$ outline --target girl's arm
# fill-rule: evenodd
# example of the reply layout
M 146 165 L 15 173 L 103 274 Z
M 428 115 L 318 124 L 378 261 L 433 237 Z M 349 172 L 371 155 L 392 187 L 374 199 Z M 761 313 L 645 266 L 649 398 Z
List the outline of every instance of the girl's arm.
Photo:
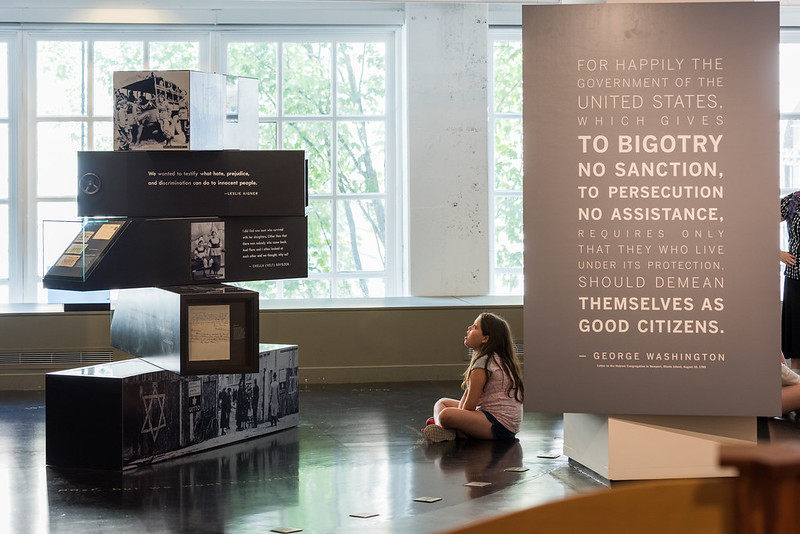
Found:
M 469 384 L 467 384 L 467 386 L 464 391 L 459 401 L 458 406 L 459 409 L 462 409 L 469 395 Z
M 468 384 L 463 396 L 459 404 L 459 408 L 472 411 L 475 411 L 482 392 L 488 378 L 488 374 L 485 369 L 477 368 L 479 369 L 474 369 L 470 372 Z

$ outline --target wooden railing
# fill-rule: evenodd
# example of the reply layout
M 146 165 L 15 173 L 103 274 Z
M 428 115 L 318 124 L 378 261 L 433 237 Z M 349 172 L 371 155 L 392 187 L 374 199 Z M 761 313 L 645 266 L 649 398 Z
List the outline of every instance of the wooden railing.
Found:
M 724 446 L 720 448 L 719 464 L 738 468 L 738 477 L 613 483 L 611 488 L 573 496 L 559 501 L 480 521 L 458 528 L 445 531 L 440 534 L 462 534 L 590 532 L 594 534 L 643 533 L 652 534 L 789 534 L 800 533 L 800 442 L 783 442 L 775 444 L 752 446 Z

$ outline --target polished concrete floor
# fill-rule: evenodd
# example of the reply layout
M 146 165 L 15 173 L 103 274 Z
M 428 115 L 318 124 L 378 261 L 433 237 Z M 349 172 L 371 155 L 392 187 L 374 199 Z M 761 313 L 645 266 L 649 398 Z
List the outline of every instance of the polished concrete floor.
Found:
M 473 440 L 428 444 L 419 431 L 436 398 L 460 395 L 457 383 L 422 382 L 363 385 L 317 385 L 300 388 L 300 426 L 245 442 L 122 472 L 82 471 L 55 469 L 45 465 L 45 397 L 43 392 L 0 392 L 0 533 L 71 533 L 268 532 L 285 527 L 301 528 L 303 533 L 434 533 L 484 517 L 559 500 L 571 494 L 606 490 L 606 486 L 559 455 L 563 445 L 561 414 L 526 413 L 518 440 L 503 442 Z M 800 440 L 800 423 L 786 419 L 759 419 L 760 441 Z M 414 501 L 422 496 L 441 499 L 431 503 Z M 512 466 L 528 468 L 523 472 L 505 471 Z M 489 482 L 488 486 L 470 487 L 469 482 Z M 378 514 L 363 519 L 352 514 Z
M 518 440 L 507 442 L 466 440 L 429 445 L 419 432 L 435 400 L 442 396 L 459 396 L 458 383 L 428 382 L 369 385 L 322 385 L 300 388 L 300 426 L 260 438 L 124 472 L 69 471 L 45 466 L 45 401 L 43 392 L 0 392 L 0 533 L 23 533 L 260 532 L 291 526 L 313 534 L 346 532 L 410 534 L 436 532 L 483 517 L 557 500 L 574 493 L 605 489 L 604 484 L 569 464 L 562 452 L 562 419 L 560 414 L 527 413 Z M 422 496 L 442 499 L 432 503 L 414 501 Z M 483 487 L 464 486 L 470 482 L 489 482 Z M 526 467 L 524 472 L 505 471 L 510 467 Z M 354 517 L 350 514 L 378 514 L 368 518 Z

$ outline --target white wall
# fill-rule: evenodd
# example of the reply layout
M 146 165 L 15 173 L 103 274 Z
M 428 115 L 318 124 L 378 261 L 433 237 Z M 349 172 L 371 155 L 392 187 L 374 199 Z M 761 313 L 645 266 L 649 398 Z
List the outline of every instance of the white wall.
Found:
M 413 296 L 459 296 L 487 294 L 489 290 L 488 177 L 487 97 L 488 83 L 487 61 L 488 13 L 486 4 L 452 4 L 410 3 L 406 5 L 408 157 L 409 288 Z

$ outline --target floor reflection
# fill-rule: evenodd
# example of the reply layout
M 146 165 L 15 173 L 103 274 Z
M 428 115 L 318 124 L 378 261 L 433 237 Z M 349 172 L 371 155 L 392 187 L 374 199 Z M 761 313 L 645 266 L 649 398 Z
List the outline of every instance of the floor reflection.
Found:
M 225 532 L 236 517 L 298 505 L 299 446 L 297 429 L 294 428 L 243 442 L 120 473 L 53 469 L 47 468 L 51 527 L 56 527 L 76 509 L 84 514 L 93 508 L 110 508 L 137 513 L 143 509 L 149 512 L 144 526 L 151 531 L 179 531 L 200 526 L 208 532 Z M 109 527 L 119 519 L 114 516 Z
M 488 440 L 458 439 L 458 440 L 429 444 L 426 450 L 426 457 L 434 459 L 437 466 L 443 471 L 464 473 L 464 483 L 477 482 L 485 482 L 490 484 L 482 487 L 469 487 L 469 497 L 474 498 L 493 493 L 507 487 L 520 479 L 519 474 L 505 471 L 506 468 L 522 466 L 523 452 L 519 439 L 505 440 Z

